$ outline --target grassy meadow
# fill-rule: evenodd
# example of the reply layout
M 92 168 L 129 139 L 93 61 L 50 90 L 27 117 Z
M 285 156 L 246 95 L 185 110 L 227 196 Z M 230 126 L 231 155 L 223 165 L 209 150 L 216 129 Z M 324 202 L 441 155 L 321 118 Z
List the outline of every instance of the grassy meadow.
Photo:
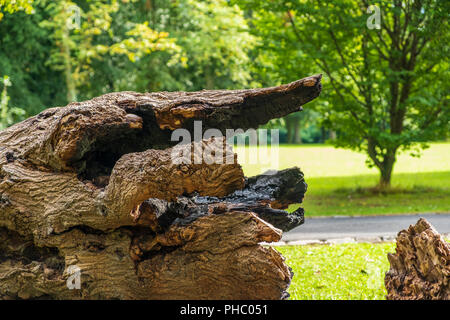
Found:
M 366 243 L 356 243 L 329 245 L 284 246 L 275 248 L 286 258 L 287 264 L 293 269 L 294 275 L 289 291 L 291 300 L 380 300 L 385 299 L 386 291 L 384 284 L 384 276 L 389 267 L 387 253 L 395 251 L 395 242 L 370 244 Z
M 343 149 L 337 149 L 331 146 L 316 145 L 312 146 L 279 146 L 278 154 L 261 151 L 255 147 L 234 147 L 246 175 L 250 176 L 259 174 L 269 169 L 282 169 L 297 166 L 304 172 L 308 188 L 303 205 L 308 216 L 365 215 L 415 213 L 436 212 L 445 213 L 450 212 L 450 143 L 432 143 L 429 148 L 423 151 L 420 158 L 412 157 L 406 153 L 400 154 L 394 168 L 394 172 L 392 180 L 392 189 L 387 193 L 379 193 L 370 189 L 378 183 L 378 172 L 376 168 L 368 168 L 365 164 L 366 155 Z M 271 165 L 263 166 L 259 164 L 251 164 L 251 158 L 256 156 L 260 159 L 271 159 Z M 290 210 L 294 210 L 297 205 L 292 205 Z

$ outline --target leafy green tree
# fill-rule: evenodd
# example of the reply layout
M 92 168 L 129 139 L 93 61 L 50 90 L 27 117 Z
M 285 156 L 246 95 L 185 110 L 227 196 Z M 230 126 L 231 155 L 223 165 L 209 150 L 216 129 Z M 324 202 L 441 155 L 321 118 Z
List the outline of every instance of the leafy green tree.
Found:
M 27 116 L 33 115 L 48 107 L 66 104 L 66 92 L 64 79 L 62 73 L 45 65 L 46 61 L 51 54 L 53 44 L 49 30 L 39 27 L 39 23 L 49 17 L 38 3 L 34 3 L 34 13 L 30 14 L 20 11 L 10 14 L 6 14 L 0 22 L 0 74 L 9 76 L 13 85 L 7 89 L 11 104 L 26 110 Z
M 7 126 L 27 115 L 33 114 L 41 110 L 42 106 L 50 102 L 58 104 L 59 100 L 57 92 L 60 90 L 59 81 L 53 72 L 39 62 L 40 57 L 44 56 L 48 53 L 47 46 L 47 35 L 37 28 L 38 22 L 44 17 L 35 11 L 36 1 L 27 0 L 7 1 L 0 0 L 0 74 L 4 76 L 2 119 L 3 127 Z M 10 105 L 18 106 L 26 112 L 19 111 L 18 107 L 10 108 Z M 8 88 L 6 96 L 6 86 Z
M 45 9 L 49 12 L 51 19 L 42 21 L 40 26 L 52 29 L 52 38 L 56 44 L 46 64 L 56 70 L 60 70 L 64 72 L 67 89 L 67 101 L 76 101 L 78 88 L 90 80 L 95 71 L 92 65 L 93 61 L 106 59 L 114 55 L 125 55 L 132 62 L 155 51 L 169 51 L 175 53 L 181 49 L 176 45 L 174 39 L 169 38 L 167 32 L 157 32 L 148 27 L 148 23 L 128 23 L 129 30 L 120 36 L 113 33 L 111 27 L 113 20 L 113 16 L 119 9 L 121 3 L 117 0 L 86 1 L 82 6 L 71 0 L 61 0 L 54 2 L 49 2 Z M 122 6 L 129 6 L 126 2 Z
M 184 21 L 184 24 L 179 23 L 179 28 L 177 33 L 181 45 L 185 48 L 188 55 L 188 65 L 192 65 L 191 71 L 203 80 L 198 82 L 200 86 L 207 89 L 220 88 L 228 88 L 238 86 L 247 86 L 251 80 L 249 69 L 250 60 L 248 54 L 255 44 L 256 40 L 250 33 L 242 12 L 239 7 L 229 5 L 227 0 L 212 0 L 202 1 L 186 0 L 186 9 L 177 17 L 179 22 Z
M 250 70 L 251 65 L 250 52 L 255 45 L 257 39 L 250 32 L 242 10 L 237 5 L 231 5 L 225 0 L 207 0 L 203 1 L 183 0 L 168 1 L 164 0 L 142 0 L 135 3 L 137 15 L 126 19 L 136 19 L 149 21 L 149 25 L 152 29 L 167 31 L 172 37 L 177 39 L 177 44 L 182 48 L 181 63 L 173 64 L 165 52 L 158 52 L 153 55 L 144 57 L 136 64 L 137 70 L 137 76 L 136 83 L 138 91 L 147 90 L 198 90 L 206 88 L 240 88 L 254 85 Z
M 325 117 L 324 126 L 337 131 L 336 146 L 363 151 L 368 155 L 368 164 L 380 170 L 379 188 L 389 187 L 397 153 L 402 150 L 411 150 L 414 154 L 430 140 L 444 137 L 449 129 L 449 46 L 450 38 L 449 21 L 450 5 L 449 1 L 425 0 L 405 1 L 395 0 L 376 3 L 377 7 L 368 13 L 370 2 L 345 0 L 318 1 L 302 0 L 274 1 L 238 0 L 241 6 L 252 12 L 251 22 L 269 39 L 282 33 L 285 41 L 292 41 L 297 53 L 290 51 L 283 61 L 287 64 L 299 66 L 325 74 L 323 101 L 317 108 Z M 376 23 L 377 8 L 381 14 L 379 29 Z M 280 54 L 273 57 L 277 59 L 284 56 Z
M 1 109 L 0 117 L 0 130 L 5 128 L 13 123 L 14 123 L 14 118 L 23 116 L 25 114 L 24 109 L 16 108 L 8 109 L 9 98 L 10 99 L 7 93 L 7 87 L 12 85 L 8 75 L 4 75 L 2 80 L 3 88 L 2 93 L 0 99 L 0 111 Z M 22 0 L 16 1 L 0 0 L 0 21 L 4 15 L 3 11 L 11 14 L 18 11 L 24 11 L 30 15 L 33 11 L 32 4 L 32 0 Z
M 299 60 L 306 59 L 302 57 L 303 54 L 298 48 L 296 41 L 286 29 L 285 27 L 288 22 L 286 15 L 264 10 L 264 14 L 259 14 L 258 11 L 248 10 L 247 15 L 248 23 L 251 25 L 250 32 L 256 36 L 257 40 L 256 44 L 251 53 L 251 65 L 250 65 L 253 83 L 269 86 L 278 85 L 296 80 L 311 73 L 316 72 L 311 64 L 298 64 Z M 293 113 L 279 120 L 271 120 L 270 128 L 276 128 L 280 129 L 280 142 L 286 142 L 291 144 L 323 142 L 322 134 L 318 126 L 320 118 L 313 108 L 322 101 L 319 99 L 312 101 L 302 112 Z

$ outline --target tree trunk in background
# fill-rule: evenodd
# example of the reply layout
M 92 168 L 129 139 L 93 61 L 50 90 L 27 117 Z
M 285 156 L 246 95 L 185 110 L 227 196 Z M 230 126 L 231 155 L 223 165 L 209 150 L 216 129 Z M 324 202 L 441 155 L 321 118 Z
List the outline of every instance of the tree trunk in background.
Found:
M 285 120 L 287 132 L 287 142 L 288 144 L 292 144 L 293 142 L 293 135 L 294 131 L 293 126 L 293 122 L 291 118 L 287 117 L 284 118 Z
M 287 143 L 292 144 L 300 144 L 302 143 L 300 131 L 300 119 L 297 117 L 288 116 L 284 118 L 286 126 L 287 134 Z
M 370 158 L 378 169 L 380 173 L 380 178 L 378 183 L 377 188 L 381 190 L 386 190 L 390 188 L 391 184 L 391 180 L 393 169 L 396 159 L 396 154 L 397 148 L 390 149 L 383 156 L 382 161 L 380 158 L 380 151 L 377 147 L 377 143 L 375 139 L 370 136 L 367 141 L 367 152 Z
M 390 270 L 386 273 L 385 280 L 385 285 L 388 293 L 386 299 L 393 300 L 416 300 L 421 299 L 446 300 L 450 300 L 450 244 L 433 228 L 429 222 L 424 219 L 419 219 L 415 226 L 411 226 L 406 230 L 400 231 L 397 236 L 397 245 L 395 254 L 388 253 L 388 259 L 390 263 Z
M 210 67 L 206 67 L 204 71 L 205 73 L 205 88 L 210 90 L 213 89 L 214 89 L 215 83 L 215 77 L 213 69 Z
M 393 170 L 392 164 L 391 167 L 384 167 L 380 168 L 380 178 L 378 186 L 379 189 L 382 190 L 389 189 L 391 186 L 392 168 Z
M 393 169 L 396 159 L 395 155 L 395 151 L 390 152 L 387 156 L 385 156 L 383 160 L 379 165 L 378 167 L 380 172 L 380 178 L 378 187 L 382 190 L 389 189 L 391 186 L 391 181 Z
M 336 131 L 332 130 L 330 130 L 329 133 L 329 139 L 331 140 L 335 140 L 337 137 L 337 135 Z
M 286 297 L 292 274 L 283 257 L 275 250 L 259 243 L 280 241 L 282 232 L 303 224 L 303 208 L 289 215 L 284 210 L 289 204 L 301 202 L 306 189 L 303 175 L 297 168 L 280 171 L 274 175 L 245 178 L 236 156 L 221 139 L 211 139 L 175 146 L 170 137 L 175 129 L 183 128 L 194 134 L 194 120 L 201 120 L 203 129 L 216 128 L 225 134 L 227 129 L 254 128 L 274 118 L 298 111 L 300 106 L 317 97 L 321 90 L 320 76 L 312 76 L 278 87 L 247 90 L 145 93 L 123 92 L 113 93 L 61 108 L 52 108 L 0 132 L 0 299 L 281 299 Z M 221 149 L 226 158 L 218 162 L 216 157 Z M 198 158 L 202 159 L 201 164 L 191 161 Z
M 296 119 L 298 120 L 294 123 L 294 141 L 292 141 L 296 144 L 300 144 L 302 143 L 300 129 L 300 120 Z
M 67 101 L 68 103 L 77 101 L 77 97 L 76 86 L 73 77 L 72 73 L 71 56 L 71 52 L 69 42 L 69 31 L 66 25 L 63 26 L 62 45 L 62 50 L 64 62 L 64 72 L 66 81 L 67 95 Z

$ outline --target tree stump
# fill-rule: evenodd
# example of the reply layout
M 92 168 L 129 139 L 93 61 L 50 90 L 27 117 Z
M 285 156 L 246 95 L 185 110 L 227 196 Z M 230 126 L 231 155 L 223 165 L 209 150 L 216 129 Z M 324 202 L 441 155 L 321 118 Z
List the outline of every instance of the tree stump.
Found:
M 72 103 L 65 107 L 52 108 L 0 132 L 0 275 L 0 297 L 6 299 L 284 299 L 293 274 L 276 250 L 259 243 L 279 241 L 283 232 L 303 223 L 303 208 L 289 215 L 284 210 L 290 203 L 300 203 L 307 188 L 299 168 L 283 170 L 275 174 L 246 178 L 233 153 L 231 163 L 212 163 L 203 158 L 201 163 L 173 163 L 170 156 L 175 151 L 193 151 L 192 156 L 218 142 L 213 138 L 175 146 L 170 136 L 175 129 L 184 128 L 194 134 L 194 120 L 202 120 L 203 131 L 214 127 L 224 133 L 229 128 L 255 128 L 271 119 L 301 110 L 301 106 L 319 95 L 321 75 L 302 79 L 286 85 L 264 89 L 145 93 L 125 92 L 111 93 L 83 102 Z
M 421 299 L 434 300 L 450 300 L 450 245 L 433 227 L 427 220 L 420 218 L 414 227 L 412 224 L 407 230 L 400 231 L 397 237 L 397 246 L 395 254 L 388 254 L 388 259 L 390 263 L 390 270 L 386 273 L 385 280 L 385 285 L 388 293 L 386 299 L 393 300 L 417 300 Z

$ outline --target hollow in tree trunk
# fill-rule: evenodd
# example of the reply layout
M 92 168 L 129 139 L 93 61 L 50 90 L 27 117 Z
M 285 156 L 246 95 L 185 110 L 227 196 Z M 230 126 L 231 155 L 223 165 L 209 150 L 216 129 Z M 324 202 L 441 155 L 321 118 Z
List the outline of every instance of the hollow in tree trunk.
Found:
M 379 189 L 384 190 L 389 189 L 391 186 L 392 173 L 396 158 L 395 157 L 395 151 L 394 151 L 384 157 L 383 161 L 381 163 L 378 168 L 380 172 Z

